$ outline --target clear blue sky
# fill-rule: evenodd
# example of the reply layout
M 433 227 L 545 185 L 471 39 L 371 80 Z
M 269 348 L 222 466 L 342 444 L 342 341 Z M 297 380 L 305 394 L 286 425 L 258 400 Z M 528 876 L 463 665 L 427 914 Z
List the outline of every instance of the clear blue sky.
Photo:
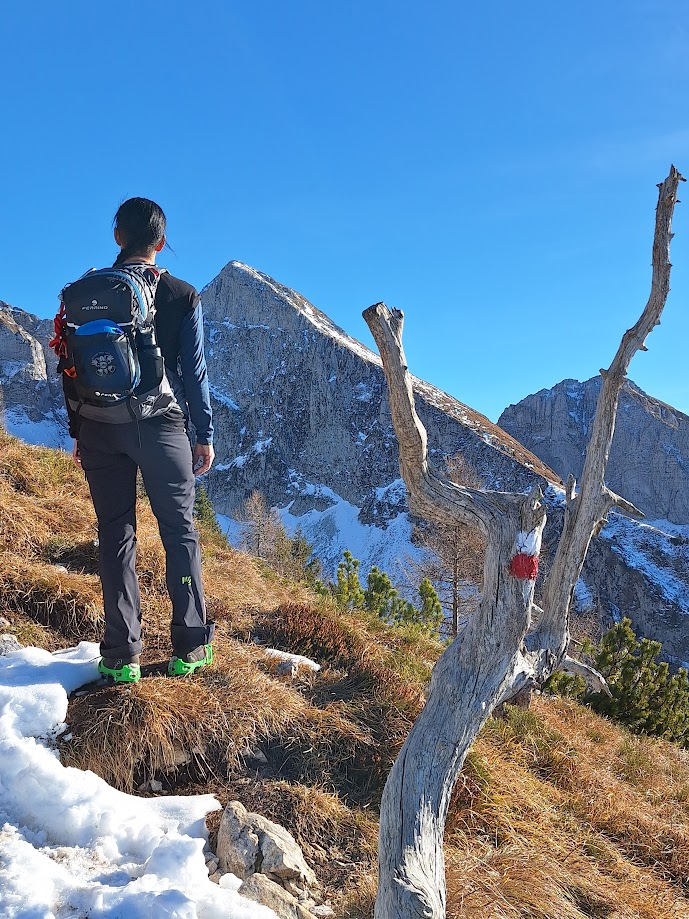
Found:
M 673 162 L 689 176 L 689 7 L 684 0 L 635 0 L 562 3 L 507 0 L 479 3 L 370 0 L 135 2 L 39 2 L 3 4 L 0 171 L 0 298 L 43 316 L 53 315 L 58 289 L 90 266 L 108 263 L 115 254 L 110 221 L 120 201 L 135 194 L 154 198 L 165 208 L 174 254 L 162 263 L 201 289 L 231 259 L 240 259 L 301 292 L 355 337 L 373 344 L 360 312 L 378 299 L 406 311 L 405 347 L 411 370 L 492 418 L 511 402 L 567 377 L 587 379 L 609 364 L 623 331 L 636 321 L 648 294 L 656 188 Z M 649 339 L 650 352 L 634 358 L 629 376 L 650 393 L 689 413 L 687 350 L 689 343 L 689 186 L 676 213 L 672 289 L 662 324 Z

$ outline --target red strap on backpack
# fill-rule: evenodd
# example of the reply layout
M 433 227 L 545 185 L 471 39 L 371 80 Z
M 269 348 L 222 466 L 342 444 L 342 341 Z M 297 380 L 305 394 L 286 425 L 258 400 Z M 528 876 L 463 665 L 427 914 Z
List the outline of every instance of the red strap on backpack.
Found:
M 67 322 L 65 316 L 65 304 L 61 302 L 60 308 L 54 319 L 54 327 L 55 335 L 49 343 L 49 347 L 53 349 L 57 357 L 67 357 L 67 345 L 66 340 Z

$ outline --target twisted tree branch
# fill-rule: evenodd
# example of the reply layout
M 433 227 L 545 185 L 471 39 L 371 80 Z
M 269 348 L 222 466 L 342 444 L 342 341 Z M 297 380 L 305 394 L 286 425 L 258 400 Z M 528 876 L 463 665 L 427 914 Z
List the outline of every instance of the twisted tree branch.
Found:
M 635 507 L 606 488 L 604 480 L 620 388 L 633 353 L 645 347 L 645 337 L 658 322 L 669 291 L 671 222 L 680 175 L 675 168 L 661 185 L 656 216 L 651 295 L 639 322 L 626 333 L 610 368 L 604 375 L 579 495 L 572 477 L 567 482 L 563 533 L 544 587 L 544 611 L 535 630 L 529 632 L 533 603 L 533 582 L 528 560 L 538 556 L 545 515 L 537 488 L 529 496 L 479 491 L 456 485 L 428 466 L 426 432 L 416 412 L 412 384 L 401 343 L 403 314 L 380 303 L 363 313 L 379 348 L 388 386 L 391 413 L 400 448 L 400 466 L 412 509 L 422 516 L 450 523 L 465 522 L 482 530 L 488 539 L 480 610 L 440 658 L 433 671 L 427 704 L 415 723 L 388 778 L 381 804 L 379 848 L 379 884 L 375 919 L 443 919 L 445 912 L 443 832 L 452 789 L 469 747 L 496 704 L 527 685 L 542 684 L 558 666 L 583 675 L 605 692 L 604 679 L 591 668 L 565 655 L 569 641 L 568 616 L 572 596 L 592 535 L 613 505 L 635 513 Z

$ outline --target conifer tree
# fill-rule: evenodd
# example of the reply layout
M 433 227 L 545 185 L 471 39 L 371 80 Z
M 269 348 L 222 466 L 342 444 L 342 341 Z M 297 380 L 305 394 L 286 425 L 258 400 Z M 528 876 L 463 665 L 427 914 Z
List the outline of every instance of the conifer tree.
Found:
M 206 532 L 218 537 L 224 537 L 218 522 L 213 506 L 206 489 L 203 484 L 197 484 L 194 503 L 193 514 L 200 525 L 202 525 Z
M 582 678 L 556 673 L 547 684 L 550 691 L 585 701 L 595 710 L 625 724 L 631 731 L 663 737 L 689 747 L 689 680 L 686 669 L 680 668 L 675 674 L 670 675 L 668 663 L 658 660 L 661 649 L 660 642 L 644 638 L 638 640 L 627 617 L 613 626 L 603 637 L 599 649 L 591 654 L 594 666 L 606 678 L 611 694 L 610 698 L 600 693 L 587 693 Z
M 428 579 L 424 579 L 419 588 L 421 604 L 418 609 L 410 602 L 400 596 L 387 574 L 374 565 L 368 573 L 366 589 L 362 587 L 358 574 L 360 563 L 349 550 L 345 550 L 343 560 L 338 564 L 336 584 L 327 586 L 318 581 L 316 585 L 320 593 L 333 596 L 341 609 L 359 609 L 368 611 L 390 625 L 413 624 L 437 638 L 443 618 L 442 608 L 437 593 Z
M 384 621 L 389 621 L 391 617 L 393 604 L 398 597 L 398 593 L 387 574 L 381 571 L 374 565 L 370 570 L 367 580 L 367 587 L 364 593 L 364 607 Z
M 338 565 L 335 585 L 330 588 L 322 588 L 322 592 L 330 592 L 340 607 L 346 609 L 363 608 L 364 600 L 364 592 L 359 580 L 358 571 L 360 564 L 359 560 L 354 559 L 352 554 L 349 550 L 345 550 L 343 560 Z
M 430 580 L 426 578 L 419 584 L 419 593 L 421 601 L 420 616 L 421 620 L 433 636 L 437 638 L 443 619 L 443 612 L 439 597 Z
M 601 642 L 601 648 L 595 658 L 596 666 L 606 679 L 612 695 L 611 699 L 596 693 L 589 699 L 593 708 L 622 722 L 634 731 L 663 737 L 689 745 L 689 681 L 683 668 L 670 677 L 668 663 L 658 661 L 662 643 L 645 638 L 639 640 L 632 629 L 630 620 L 625 618 L 606 633 Z
M 320 572 L 320 562 L 313 557 L 313 547 L 298 528 L 294 537 L 288 536 L 276 510 L 268 507 L 263 495 L 255 490 L 244 504 L 243 511 L 244 524 L 241 544 L 244 550 L 262 559 L 283 577 L 315 586 Z
M 466 525 L 441 523 L 434 521 L 420 521 L 415 528 L 414 535 L 415 541 L 430 552 L 430 559 L 420 563 L 412 563 L 418 574 L 429 579 L 437 588 L 437 595 L 451 622 L 451 634 L 455 638 L 461 620 L 469 616 L 475 609 L 481 585 L 485 540 L 478 531 Z M 460 453 L 446 459 L 445 471 L 448 479 L 454 483 L 476 489 L 484 488 L 485 484 L 471 464 Z

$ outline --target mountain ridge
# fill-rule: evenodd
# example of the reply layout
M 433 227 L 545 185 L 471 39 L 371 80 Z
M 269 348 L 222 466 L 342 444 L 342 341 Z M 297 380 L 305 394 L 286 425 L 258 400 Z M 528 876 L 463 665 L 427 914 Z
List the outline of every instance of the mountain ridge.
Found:
M 646 393 L 630 380 L 625 380 L 620 395 L 615 431 L 606 472 L 606 481 L 610 488 L 635 504 L 650 521 L 664 519 L 676 524 L 689 524 L 689 416 Z M 565 380 L 550 389 L 543 389 L 506 408 L 497 423 L 554 469 L 564 479 L 570 474 L 580 477 L 602 379 L 598 376 L 585 381 Z

